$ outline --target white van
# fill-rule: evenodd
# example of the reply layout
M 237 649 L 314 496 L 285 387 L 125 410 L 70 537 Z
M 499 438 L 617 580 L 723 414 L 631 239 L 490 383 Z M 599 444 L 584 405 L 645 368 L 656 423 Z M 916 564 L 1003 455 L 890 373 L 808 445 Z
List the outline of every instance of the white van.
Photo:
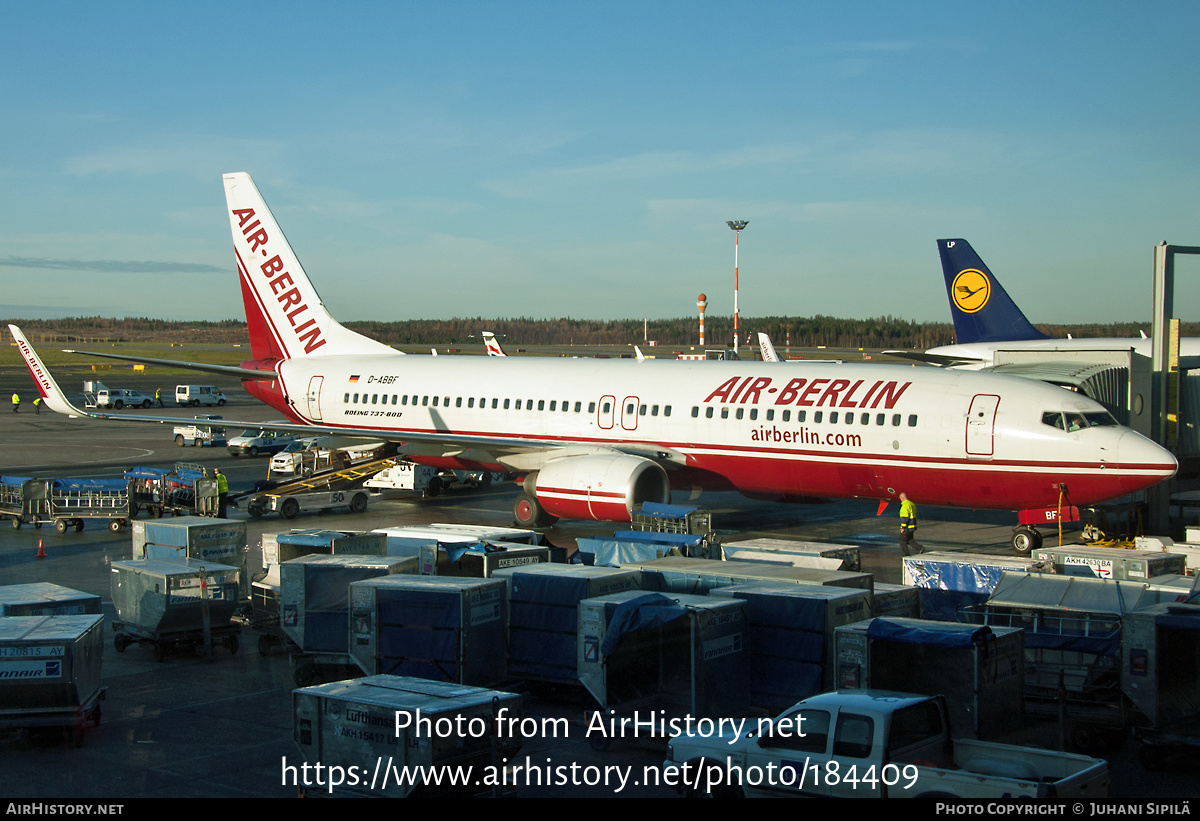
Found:
M 186 406 L 197 407 L 201 405 L 212 406 L 224 406 L 228 398 L 214 385 L 176 385 L 175 400 L 180 407 Z

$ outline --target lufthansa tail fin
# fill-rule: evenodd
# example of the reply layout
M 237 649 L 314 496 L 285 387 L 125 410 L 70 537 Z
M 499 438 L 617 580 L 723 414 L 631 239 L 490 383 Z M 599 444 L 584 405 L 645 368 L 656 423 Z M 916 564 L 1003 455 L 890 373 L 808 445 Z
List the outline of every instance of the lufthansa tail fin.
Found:
M 962 239 L 939 239 L 938 245 L 957 341 L 961 344 L 980 342 L 988 343 L 1048 338 L 1031 324 L 966 240 Z
M 223 175 L 226 197 L 253 357 L 258 360 L 285 359 L 305 356 L 382 353 L 399 354 L 390 347 L 349 330 L 334 320 L 321 301 L 299 261 L 249 175 L 241 172 Z

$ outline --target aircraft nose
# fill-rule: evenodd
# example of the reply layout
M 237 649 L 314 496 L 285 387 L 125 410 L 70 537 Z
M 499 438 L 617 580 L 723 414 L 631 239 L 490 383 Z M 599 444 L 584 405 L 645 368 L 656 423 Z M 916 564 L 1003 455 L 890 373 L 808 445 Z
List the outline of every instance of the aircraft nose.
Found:
M 1133 431 L 1125 431 L 1118 441 L 1117 452 L 1117 463 L 1121 471 L 1128 477 L 1126 490 L 1131 491 L 1151 486 L 1174 475 L 1178 468 L 1178 462 L 1170 452 L 1143 436 Z

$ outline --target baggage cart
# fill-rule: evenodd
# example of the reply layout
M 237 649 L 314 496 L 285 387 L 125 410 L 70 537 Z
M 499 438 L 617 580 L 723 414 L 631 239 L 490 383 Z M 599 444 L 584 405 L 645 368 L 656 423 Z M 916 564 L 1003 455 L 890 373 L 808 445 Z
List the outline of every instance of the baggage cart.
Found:
M 1028 713 L 1057 714 L 1062 700 L 1068 718 L 1076 723 L 1070 735 L 1078 748 L 1089 749 L 1123 736 L 1127 729 L 1137 723 L 1137 710 L 1124 690 L 1138 685 L 1138 680 L 1126 677 L 1122 651 L 1124 624 L 1135 611 L 1165 603 L 1173 603 L 1177 594 L 1172 590 L 1137 582 L 1046 574 L 1005 573 L 992 596 L 985 603 L 966 607 L 958 614 L 961 622 L 1025 629 L 1025 705 Z
M 98 614 L 0 617 L 0 729 L 62 727 L 71 730 L 76 746 L 83 746 L 88 722 L 98 727 L 101 717 L 100 701 L 104 699 L 107 688 L 100 685 L 103 647 L 103 617 Z
M 111 593 L 119 621 L 114 621 L 114 648 L 121 653 L 132 643 L 152 645 L 160 662 L 173 647 L 195 648 L 220 643 L 234 655 L 238 650 L 241 625 L 232 621 L 238 602 L 239 572 L 237 568 L 209 562 L 178 562 L 149 558 L 136 560 L 112 562 Z
M 134 516 L 143 510 L 152 518 L 160 518 L 168 514 L 176 516 L 189 515 L 216 517 L 219 511 L 219 496 L 216 479 L 208 476 L 203 466 L 180 462 L 171 469 L 140 467 L 130 469 L 123 475 L 131 481 L 131 511 Z
M 84 479 L 64 478 L 51 480 L 49 484 L 49 515 L 57 532 L 63 534 L 72 526 L 77 532 L 82 530 L 86 519 L 100 519 L 107 520 L 109 530 L 114 533 L 121 532 L 128 525 L 131 514 L 131 481 L 126 479 Z
M 0 518 L 9 518 L 14 529 L 18 529 L 25 523 L 31 523 L 37 528 L 50 519 L 48 498 L 49 490 L 47 481 L 28 477 L 0 476 Z

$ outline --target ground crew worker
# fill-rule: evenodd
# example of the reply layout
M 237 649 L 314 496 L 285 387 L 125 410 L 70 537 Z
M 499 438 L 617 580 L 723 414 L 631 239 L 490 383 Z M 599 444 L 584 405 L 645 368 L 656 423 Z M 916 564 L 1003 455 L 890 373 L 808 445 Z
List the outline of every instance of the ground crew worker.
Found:
M 900 514 L 900 520 L 901 526 L 899 542 L 903 556 L 910 556 L 909 547 L 911 545 L 917 555 L 923 552 L 923 546 L 914 540 L 917 526 L 916 506 L 903 492 L 898 495 L 901 501 Z
M 18 413 L 21 400 L 19 394 L 15 391 L 11 398 L 14 413 Z
M 40 416 L 40 409 L 42 400 L 41 396 L 37 396 L 33 402 L 35 409 L 36 414 Z
M 218 496 L 218 518 L 227 518 L 228 483 L 224 474 L 216 467 L 213 472 L 217 482 Z
M 155 395 L 156 406 L 162 409 L 163 405 L 161 395 L 161 388 L 156 388 Z

